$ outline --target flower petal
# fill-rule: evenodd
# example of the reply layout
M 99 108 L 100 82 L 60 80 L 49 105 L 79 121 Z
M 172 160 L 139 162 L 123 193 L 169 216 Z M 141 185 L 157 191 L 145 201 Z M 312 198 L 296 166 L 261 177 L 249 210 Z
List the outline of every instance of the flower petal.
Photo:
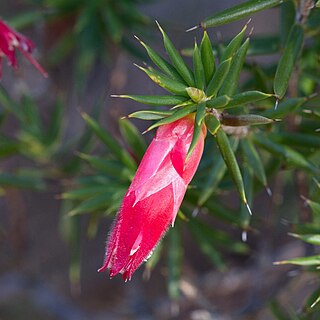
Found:
M 145 154 L 137 171 L 135 177 L 124 198 L 120 209 L 117 215 L 113 229 L 109 237 L 104 264 L 100 271 L 110 268 L 110 278 L 121 272 L 125 281 L 130 280 L 133 273 L 139 266 L 152 252 L 157 244 L 168 228 L 174 221 L 185 194 L 187 187 L 197 168 L 202 155 L 205 135 L 204 129 L 190 158 L 186 161 L 187 151 L 192 140 L 194 117 L 188 116 L 159 128 L 156 135 Z

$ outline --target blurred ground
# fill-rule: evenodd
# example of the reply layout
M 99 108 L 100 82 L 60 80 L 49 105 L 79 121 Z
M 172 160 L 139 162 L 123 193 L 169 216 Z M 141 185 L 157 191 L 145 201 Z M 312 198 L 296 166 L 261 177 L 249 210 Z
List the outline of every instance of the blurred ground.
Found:
M 59 184 L 51 183 L 49 191 L 44 193 L 10 190 L 6 199 L 0 198 L 0 222 L 8 232 L 8 237 L 4 237 L 0 230 L 0 320 L 40 319 L 53 320 L 103 320 L 150 319 L 213 320 L 252 319 L 267 320 L 272 318 L 266 303 L 278 292 L 284 304 L 294 304 L 298 309 L 313 288 L 313 278 L 309 275 L 299 276 L 299 270 L 272 265 L 274 261 L 303 254 L 305 249 L 300 242 L 289 242 L 283 226 L 274 230 L 271 225 L 267 225 L 249 240 L 254 252 L 247 259 L 230 258 L 230 270 L 223 273 L 216 271 L 196 249 L 187 250 L 187 257 L 181 284 L 182 296 L 180 303 L 172 303 L 167 296 L 165 283 L 166 265 L 162 261 L 153 273 L 149 281 L 142 281 L 143 266 L 135 275 L 131 282 L 124 284 L 120 276 L 110 281 L 107 276 L 96 272 L 103 258 L 105 240 L 110 221 L 106 220 L 102 223 L 94 240 L 80 239 L 83 245 L 81 291 L 71 290 L 68 281 L 69 249 L 61 237 L 59 229 L 59 215 L 60 203 L 56 196 L 61 192 Z M 49 90 L 53 95 L 62 88 L 69 94 L 69 113 L 68 134 L 73 135 L 83 129 L 84 125 L 77 109 L 90 110 L 97 97 L 106 100 L 102 119 L 107 127 L 116 132 L 115 119 L 133 109 L 135 104 L 108 98 L 109 93 L 117 94 L 127 92 L 153 94 L 155 89 L 142 73 L 137 72 L 132 64 L 136 59 L 122 53 L 117 55 L 112 67 L 106 70 L 97 66 L 93 81 L 81 99 L 72 93 L 68 66 L 65 65 L 56 71 L 52 79 L 44 80 L 25 61 L 21 61 L 21 71 L 17 74 L 5 67 L 2 83 L 16 98 L 24 89 L 34 96 L 47 108 L 54 97 L 46 94 Z M 184 33 L 186 29 L 196 24 L 204 17 L 242 1 L 171 1 L 165 0 L 142 6 L 143 11 L 166 26 L 178 47 L 190 46 L 196 33 Z M 251 22 L 255 34 L 271 32 L 277 28 L 278 20 L 276 9 L 255 16 Z M 233 23 L 226 27 L 210 30 L 213 38 L 220 36 L 229 38 L 239 30 L 243 23 Z M 21 8 L 18 1 L 0 3 L 1 16 L 11 15 Z M 259 218 L 268 221 L 269 206 L 255 211 Z M 41 25 L 29 34 L 37 44 L 41 36 Z M 259 201 L 271 203 L 263 194 L 255 205 L 259 209 Z M 6 162 L 5 166 L 18 165 Z M 289 298 L 286 292 L 292 292 Z

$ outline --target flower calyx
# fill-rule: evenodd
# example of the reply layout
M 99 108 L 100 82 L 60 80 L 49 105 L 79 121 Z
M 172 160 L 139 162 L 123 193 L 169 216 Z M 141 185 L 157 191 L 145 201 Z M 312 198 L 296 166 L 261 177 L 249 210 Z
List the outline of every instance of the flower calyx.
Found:
M 193 87 L 187 87 L 186 90 L 189 96 L 192 100 L 194 102 L 198 104 L 198 103 L 205 102 L 207 99 L 205 92 L 203 90 Z

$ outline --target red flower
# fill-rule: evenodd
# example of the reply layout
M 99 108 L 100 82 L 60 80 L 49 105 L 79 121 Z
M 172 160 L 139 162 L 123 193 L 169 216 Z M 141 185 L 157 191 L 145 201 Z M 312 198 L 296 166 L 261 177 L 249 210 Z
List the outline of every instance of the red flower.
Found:
M 139 266 L 152 252 L 156 245 L 168 228 L 170 224 L 173 225 L 179 208 L 184 197 L 187 187 L 194 175 L 202 155 L 206 130 L 204 126 L 202 132 L 195 148 L 189 159 L 186 162 L 186 155 L 192 139 L 193 134 L 194 116 L 188 116 L 171 123 L 159 127 L 155 137 L 148 148 L 142 160 L 134 178 L 123 200 L 108 241 L 104 263 L 98 271 L 103 271 L 109 268 L 111 278 L 121 272 L 125 281 L 130 280 L 133 273 Z
M 1 65 L 2 63 L 2 57 L 6 56 L 8 60 L 8 64 L 15 68 L 17 67 L 17 62 L 15 52 L 16 47 L 32 64 L 33 64 L 44 77 L 48 76 L 47 72 L 43 69 L 40 65 L 31 55 L 34 48 L 34 45 L 31 40 L 30 40 L 12 29 L 1 20 L 0 21 L 0 77 L 1 79 L 2 71 Z

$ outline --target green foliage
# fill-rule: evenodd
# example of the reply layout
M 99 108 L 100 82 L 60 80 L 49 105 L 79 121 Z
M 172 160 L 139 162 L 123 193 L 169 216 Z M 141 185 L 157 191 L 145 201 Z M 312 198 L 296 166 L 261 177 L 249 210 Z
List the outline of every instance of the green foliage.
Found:
M 246 61 L 247 54 L 271 54 L 280 49 L 278 38 L 274 38 L 276 42 L 275 46 L 266 46 L 263 38 L 244 38 L 247 25 L 221 50 L 215 51 L 206 31 L 199 47 L 196 40 L 192 51 L 193 71 L 189 68 L 162 27 L 158 24 L 170 62 L 154 51 L 150 46 L 139 39 L 154 66 L 138 67 L 156 84 L 168 91 L 171 95 L 152 96 L 136 95 L 120 95 L 115 97 L 128 99 L 155 107 L 154 109 L 133 112 L 127 117 L 155 121 L 146 132 L 191 114 L 195 116 L 194 136 L 187 155 L 192 152 L 204 123 L 211 134 L 216 137 L 217 147 L 206 149 L 202 164 L 194 181 L 194 185 L 187 193 L 179 216 L 191 232 L 200 248 L 217 267 L 224 268 L 225 264 L 219 248 L 241 254 L 246 254 L 248 250 L 247 246 L 231 239 L 226 233 L 205 225 L 201 217 L 193 217 L 198 212 L 207 212 L 220 220 L 243 229 L 243 239 L 246 239 L 251 218 L 249 206 L 261 185 L 271 194 L 267 181 L 272 178 L 267 172 L 268 163 L 276 159 L 287 170 L 303 170 L 306 174 L 319 175 L 318 163 L 316 159 L 318 142 L 317 134 L 305 124 L 318 115 L 314 112 L 304 112 L 316 98 L 314 97 L 284 96 L 291 84 L 290 79 L 298 71 L 293 67 L 297 60 L 304 55 L 302 40 L 294 44 L 294 50 L 289 49 L 293 41 L 295 30 L 302 31 L 303 25 L 294 26 L 278 66 L 273 66 L 272 70 L 276 70 L 274 80 L 267 67 L 260 67 L 259 73 L 256 66 Z M 104 165 L 112 161 L 107 154 L 102 160 L 99 156 L 81 155 L 82 158 L 88 160 L 95 171 L 94 175 L 87 177 L 92 185 L 88 185 L 79 179 L 75 190 L 67 191 L 62 196 L 80 203 L 68 214 L 91 213 L 98 211 L 107 214 L 116 211 L 121 199 L 117 197 L 118 193 L 123 195 L 134 173 L 134 168 L 128 158 L 140 159 L 145 147 L 143 140 L 136 129 L 126 121 L 120 124 L 122 136 L 129 148 L 133 148 L 123 162 L 123 155 L 119 156 L 119 151 L 127 153 L 121 146 L 109 141 L 111 136 L 95 122 L 84 116 L 89 126 L 109 150 L 111 156 L 118 160 L 118 169 L 103 169 L 107 175 L 99 187 L 96 180 L 101 175 Z M 171 297 L 177 299 L 179 290 L 178 283 L 182 245 L 180 240 L 170 244 L 169 251 L 169 292 Z M 242 200 L 239 209 L 216 204 L 216 199 L 223 192 L 231 190 L 230 177 L 233 180 Z M 294 130 L 304 133 L 286 132 L 284 121 L 273 125 L 275 121 L 295 114 L 300 118 L 301 122 Z M 117 199 L 112 199 L 113 206 L 109 207 L 111 197 L 102 185 L 111 183 L 108 179 L 111 170 L 119 178 L 113 187 Z M 253 1 L 243 7 L 238 7 L 241 18 L 245 8 L 250 14 L 266 8 L 262 5 L 252 6 Z M 249 76 L 245 84 L 239 85 L 240 72 L 245 68 Z M 148 273 L 153 268 L 159 257 L 147 267 Z M 283 99 L 275 109 L 275 96 Z M 276 1 L 269 1 L 268 8 L 280 3 Z M 178 237 L 179 229 L 175 230 L 170 239 Z M 309 241 L 316 241 L 313 235 L 307 234 Z M 157 108 L 166 104 L 170 109 L 165 110 Z M 257 129 L 251 125 L 266 125 Z M 128 172 L 127 179 L 123 180 L 124 172 Z M 293 62 L 288 64 L 282 63 L 288 59 Z M 273 87 L 275 94 L 270 92 Z M 296 22 L 288 19 L 292 24 Z M 266 87 L 270 91 L 264 92 Z M 315 262 L 311 258 L 309 263 Z M 253 109 L 256 113 L 250 114 Z
M 143 71 L 157 84 L 173 94 L 171 101 L 168 96 L 160 97 L 140 97 L 126 95 L 122 97 L 144 102 L 151 101 L 152 106 L 155 99 L 171 102 L 176 100 L 181 102 L 170 108 L 175 111 L 169 115 L 165 115 L 146 130 L 149 131 L 161 125 L 173 122 L 191 113 L 195 113 L 195 122 L 193 139 L 188 152 L 189 157 L 200 135 L 202 125 L 206 117 L 212 119 L 206 122 L 214 123 L 214 117 L 223 124 L 230 126 L 243 126 L 247 125 L 271 123 L 271 120 L 258 115 L 229 116 L 217 111 L 218 107 L 223 110 L 230 107 L 242 106 L 252 102 L 269 98 L 273 94 L 266 94 L 262 92 L 252 91 L 233 96 L 238 84 L 240 73 L 244 63 L 249 44 L 249 38 L 242 42 L 247 25 L 242 30 L 230 43 L 223 52 L 220 63 L 216 66 L 216 62 L 210 63 L 208 57 L 215 59 L 212 53 L 212 45 L 206 32 L 204 33 L 200 52 L 196 41 L 193 50 L 193 71 L 190 70 L 163 29 L 158 25 L 163 37 L 164 46 L 173 65 L 166 61 L 163 69 L 158 61 L 165 61 L 162 57 L 151 52 L 146 44 L 142 43 L 151 59 L 166 75 L 155 70 L 151 67 L 146 68 L 138 67 Z M 223 128 L 218 129 L 209 129 L 217 138 L 219 149 L 231 173 L 243 202 L 248 206 L 240 170 L 235 156 Z M 211 77 L 206 79 L 204 71 L 209 67 Z M 174 74 L 179 73 L 179 78 Z M 182 99 L 186 93 L 186 99 Z
M 192 154 L 204 125 L 208 131 L 205 151 L 198 171 L 187 192 L 177 219 L 177 225 L 157 248 L 146 264 L 147 279 L 164 254 L 167 258 L 168 293 L 173 300 L 179 299 L 184 252 L 183 239 L 184 231 L 188 230 L 199 249 L 215 267 L 223 271 L 229 266 L 224 254 L 245 255 L 250 254 L 250 247 L 228 231 L 234 228 L 243 232 L 242 241 L 251 233 L 251 206 L 256 195 L 264 188 L 271 195 L 270 184 L 280 170 L 301 174 L 307 186 L 303 199 L 311 213 L 308 221 L 301 221 L 300 215 L 291 222 L 291 236 L 312 246 L 320 245 L 320 190 L 318 181 L 320 175 L 319 98 L 316 94 L 320 85 L 318 53 L 320 48 L 320 19 L 319 0 L 314 9 L 298 7 L 295 1 L 267 0 L 251 0 L 213 15 L 203 20 L 198 26 L 206 29 L 250 17 L 254 13 L 280 5 L 280 31 L 276 34 L 248 35 L 249 21 L 228 43 L 211 43 L 208 30 L 204 30 L 200 43 L 195 41 L 192 49 L 186 50 L 193 61 L 187 61 L 161 26 L 157 22 L 167 56 L 162 56 L 143 41 L 137 38 L 153 66 L 138 66 L 155 84 L 167 91 L 162 95 L 114 95 L 114 97 L 133 100 L 137 103 L 150 105 L 150 109 L 134 111 L 119 121 L 120 138 L 101 126 L 98 116 L 100 105 L 91 114 L 81 113 L 86 127 L 76 138 L 67 139 L 64 124 L 66 120 L 65 99 L 58 96 L 47 120 L 40 111 L 36 102 L 26 95 L 19 101 L 13 100 L 4 88 L 0 86 L 0 158 L 18 157 L 25 161 L 23 167 L 9 172 L 0 170 L 0 191 L 3 196 L 7 188 L 25 188 L 43 191 L 49 179 L 60 183 L 62 204 L 61 228 L 72 249 L 70 279 L 76 285 L 80 280 L 81 250 L 79 241 L 81 233 L 80 223 L 83 215 L 87 216 L 87 233 L 90 238 L 94 236 L 101 218 L 116 214 L 148 143 L 129 119 L 149 120 L 153 121 L 145 133 L 189 115 L 195 118 L 193 139 L 188 151 L 188 157 Z M 110 41 L 128 49 L 128 30 L 142 31 L 149 21 L 137 8 L 140 1 L 89 1 L 31 0 L 35 6 L 45 8 L 44 13 L 29 12 L 12 20 L 16 27 L 24 27 L 42 19 L 49 31 L 52 26 L 62 26 L 62 35 L 54 39 L 50 55 L 54 64 L 69 56 L 75 56 L 76 72 L 73 80 L 84 79 L 97 57 L 105 60 Z M 303 309 L 298 312 L 283 308 L 275 299 L 269 305 L 276 319 L 308 319 L 319 314 L 315 306 L 319 300 L 319 289 L 309 299 Z M 320 256 L 316 254 L 310 256 L 294 257 L 275 263 L 298 265 L 319 276 Z M 280 60 L 259 66 L 253 59 L 259 55 L 272 55 L 276 53 Z M 238 192 L 241 202 L 231 205 L 225 201 L 225 195 L 235 200 L 234 189 Z M 6 128 L 12 119 L 18 124 L 9 135 Z M 252 222 L 259 230 L 259 219 Z
M 128 135 L 126 131 L 123 131 L 123 137 L 128 145 L 132 147 L 132 155 L 127 152 L 118 141 L 117 141 L 92 118 L 86 114 L 82 114 L 88 126 L 92 129 L 109 152 L 102 156 L 96 156 L 85 154 L 79 154 L 79 157 L 86 161 L 91 168 L 92 173 L 74 180 L 75 185 L 72 190 L 67 191 L 62 194 L 62 199 L 73 200 L 73 208 L 67 213 L 71 216 L 82 214 L 89 214 L 95 212 L 100 212 L 108 215 L 117 211 L 121 201 L 130 182 L 134 175 L 135 169 L 135 154 L 138 160 L 141 153 L 141 145 L 136 144 L 132 144 L 132 136 Z M 144 143 L 138 131 L 131 126 L 131 130 L 135 132 L 136 136 L 135 140 L 144 145 Z
M 78 150 L 84 151 L 90 148 L 92 132 L 87 131 L 83 132 L 76 139 L 65 139 L 65 132 L 64 119 L 65 115 L 64 104 L 62 97 L 58 98 L 53 106 L 48 121 L 45 121 L 37 104 L 30 97 L 24 96 L 18 102 L 9 97 L 4 88 L 0 87 L 0 103 L 4 116 L 0 133 L 0 158 L 17 157 L 22 158 L 25 165 L 18 170 L 11 172 L 1 172 L 0 185 L 3 187 L 14 187 L 41 190 L 46 189 L 46 179 L 59 179 L 64 176 L 72 175 L 73 171 L 78 170 L 81 165 L 80 159 L 73 153 Z M 17 121 L 17 125 L 14 131 L 8 134 L 6 128 L 10 121 Z M 28 165 L 28 161 L 34 164 L 35 167 Z
M 303 241 L 307 243 L 315 246 L 319 246 L 320 244 L 319 234 L 306 233 L 310 227 L 315 228 L 319 228 L 320 203 L 304 198 L 305 202 L 310 208 L 312 212 L 312 225 L 308 224 L 300 225 L 296 230 L 304 233 L 290 233 L 290 235 Z M 312 256 L 290 258 L 290 259 L 275 262 L 276 265 L 286 264 L 290 264 L 300 266 L 307 268 L 309 272 L 313 272 L 319 274 L 320 259 L 320 255 L 310 255 Z M 300 313 L 298 319 L 305 319 L 319 316 L 319 312 L 316 306 L 320 301 L 320 286 L 309 298 L 306 303 L 304 309 Z M 320 188 L 319 183 L 317 186 L 317 190 L 315 190 L 315 194 L 319 194 Z
M 215 14 L 201 22 L 201 26 L 204 28 L 208 28 L 217 26 L 225 24 L 242 19 L 251 15 L 255 13 L 278 5 L 285 1 L 282 0 L 251 0 L 238 5 L 227 9 L 221 12 Z
M 282 99 L 288 87 L 290 78 L 292 74 L 295 63 L 299 54 L 301 50 L 304 38 L 304 32 L 303 27 L 299 24 L 294 24 L 291 29 L 285 47 L 285 49 L 278 64 L 275 76 L 274 83 L 274 91 L 277 97 Z
M 150 23 L 149 18 L 143 14 L 139 9 L 140 0 L 115 0 L 91 1 L 81 0 L 71 1 L 49 0 L 26 0 L 35 6 L 36 10 L 21 14 L 13 17 L 11 21 L 13 26 L 17 28 L 22 28 L 26 26 L 44 21 L 46 25 L 47 37 L 51 37 L 48 42 L 50 45 L 47 55 L 49 64 L 53 65 L 57 65 L 67 58 L 73 57 L 74 61 L 75 75 L 74 79 L 81 88 L 95 61 L 100 60 L 104 62 L 110 61 L 113 56 L 114 46 L 116 45 L 132 54 L 137 54 L 138 51 L 133 41 L 131 32 L 143 32 Z

